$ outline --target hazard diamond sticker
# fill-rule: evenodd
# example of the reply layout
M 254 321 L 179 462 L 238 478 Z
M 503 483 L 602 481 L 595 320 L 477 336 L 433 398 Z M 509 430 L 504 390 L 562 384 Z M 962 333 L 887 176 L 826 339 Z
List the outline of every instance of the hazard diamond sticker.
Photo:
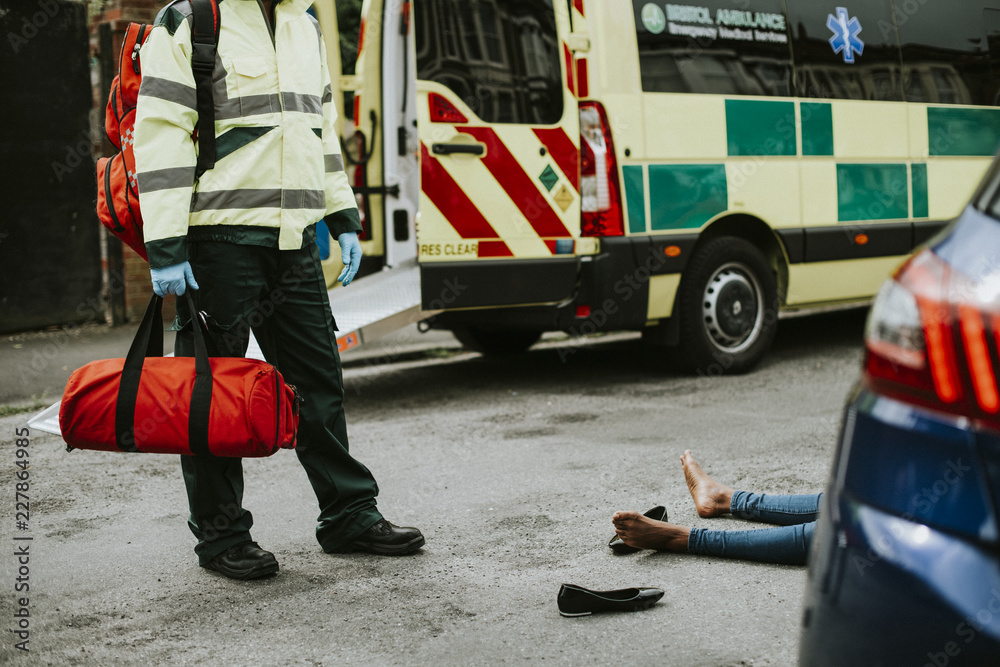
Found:
M 539 179 L 545 187 L 550 192 L 559 179 L 559 177 L 555 172 L 550 165 L 547 165 L 545 169 L 539 177 Z
M 571 191 L 563 184 L 554 196 L 555 202 L 559 205 L 564 213 L 574 201 L 574 197 Z

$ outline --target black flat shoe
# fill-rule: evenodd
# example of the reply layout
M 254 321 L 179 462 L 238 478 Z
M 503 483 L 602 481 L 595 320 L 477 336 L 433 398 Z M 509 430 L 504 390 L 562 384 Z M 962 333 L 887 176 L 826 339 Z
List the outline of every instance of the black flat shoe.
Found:
M 663 589 L 645 587 L 606 591 L 592 591 L 573 584 L 563 584 L 558 593 L 557 602 L 560 614 L 566 617 L 584 616 L 600 612 L 625 611 L 635 611 L 647 609 L 654 605 L 664 596 Z
M 241 580 L 254 579 L 277 573 L 279 569 L 278 563 L 273 554 L 260 548 L 256 542 L 246 541 L 233 546 L 215 557 L 202 567 L 219 572 L 230 578 Z
M 337 553 L 365 552 L 380 555 L 392 556 L 408 554 L 420 549 L 425 543 L 424 537 L 418 529 L 410 527 L 398 527 L 383 518 L 356 539 L 341 549 L 336 550 Z
M 615 553 L 621 555 L 634 553 L 640 551 L 640 549 L 626 545 L 616 534 L 609 542 L 608 545 Z M 644 516 L 659 521 L 665 522 L 668 520 L 667 511 L 664 506 L 657 506 L 645 512 Z

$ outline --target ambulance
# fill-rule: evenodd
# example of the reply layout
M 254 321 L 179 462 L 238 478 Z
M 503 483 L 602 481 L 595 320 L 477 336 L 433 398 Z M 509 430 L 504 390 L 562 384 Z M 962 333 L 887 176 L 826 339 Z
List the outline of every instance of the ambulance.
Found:
M 361 8 L 358 58 L 352 74 L 342 69 L 338 20 L 350 12 L 343 0 L 319 0 L 311 7 L 321 26 L 341 112 L 344 153 L 364 222 L 362 270 L 349 288 L 335 287 L 339 252 L 324 264 L 342 352 L 411 324 L 450 330 L 465 346 L 489 355 L 526 351 L 547 331 L 579 336 L 632 329 L 683 368 L 708 376 L 750 371 L 765 356 L 781 318 L 865 305 L 903 260 L 959 214 L 1000 144 L 1000 0 L 691 0 L 687 4 L 642 0 L 365 0 Z M 29 421 L 31 427 L 58 434 L 58 403 Z M 263 358 L 253 338 L 247 356 Z M 564 359 L 577 348 L 569 343 L 558 351 Z
M 365 276 L 346 290 L 331 290 L 336 318 L 344 325 L 346 309 L 376 309 L 342 330 L 344 350 L 408 321 L 451 330 L 464 345 L 487 354 L 523 352 L 550 330 L 576 335 L 635 330 L 686 368 L 708 374 L 747 372 L 765 356 L 780 318 L 866 304 L 900 262 L 960 212 L 1000 141 L 1000 0 L 692 0 L 687 4 L 632 0 L 364 0 L 356 69 L 334 83 L 349 101 L 344 147 L 364 220 Z M 341 71 L 335 3 L 325 0 L 314 5 L 328 44 L 331 72 Z

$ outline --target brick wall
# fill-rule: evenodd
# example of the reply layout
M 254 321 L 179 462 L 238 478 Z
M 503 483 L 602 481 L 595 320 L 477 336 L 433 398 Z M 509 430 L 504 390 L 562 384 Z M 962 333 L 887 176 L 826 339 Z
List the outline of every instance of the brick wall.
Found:
M 103 0 L 91 0 L 88 4 L 101 11 L 94 11 L 94 15 L 101 16 L 96 22 L 122 20 L 126 24 L 131 21 L 145 23 L 152 23 L 159 9 L 168 4 L 168 0 Z
M 88 11 L 90 19 L 91 49 L 93 55 L 99 55 L 98 26 L 103 23 L 110 23 L 112 32 L 112 56 L 115 60 L 115 72 L 125 30 L 130 22 L 152 23 L 160 9 L 171 0 L 88 0 Z M 148 263 L 127 246 L 123 246 L 123 256 L 126 318 L 130 321 L 140 320 L 152 294 Z M 95 83 L 95 127 L 99 130 L 96 134 L 98 142 L 103 134 L 103 121 L 106 102 L 100 90 L 100 82 Z M 173 301 L 171 297 L 165 305 L 164 312 L 165 322 L 173 317 Z M 97 152 L 102 153 L 105 148 L 99 148 Z

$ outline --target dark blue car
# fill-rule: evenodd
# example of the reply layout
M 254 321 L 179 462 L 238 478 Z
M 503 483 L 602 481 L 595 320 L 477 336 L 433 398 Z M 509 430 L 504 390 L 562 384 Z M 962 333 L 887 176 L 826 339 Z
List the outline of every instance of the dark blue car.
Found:
M 1000 165 L 995 161 L 966 211 L 887 281 L 873 304 L 866 330 L 866 349 L 862 377 L 847 400 L 839 444 L 812 549 L 800 652 L 801 665 L 905 665 L 941 667 L 948 665 L 1000 665 L 1000 546 L 997 527 L 1000 514 L 1000 303 Z

